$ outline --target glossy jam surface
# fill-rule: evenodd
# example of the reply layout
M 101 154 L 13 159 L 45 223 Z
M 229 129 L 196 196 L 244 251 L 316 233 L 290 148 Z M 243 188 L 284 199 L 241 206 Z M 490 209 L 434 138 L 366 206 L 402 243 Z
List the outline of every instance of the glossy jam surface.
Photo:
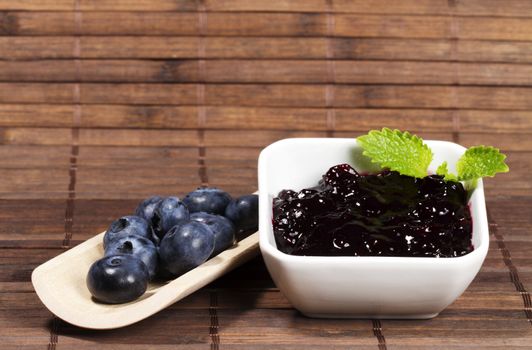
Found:
M 472 251 L 472 220 L 467 201 L 467 194 L 461 183 L 443 181 L 441 176 L 434 175 L 419 179 L 390 172 L 371 175 L 360 175 L 348 164 L 340 164 L 330 169 L 316 187 L 305 189 L 300 191 L 284 190 L 273 200 L 273 226 L 277 247 L 283 252 L 294 255 L 317 256 L 397 256 L 420 257 L 456 257 L 464 255 Z

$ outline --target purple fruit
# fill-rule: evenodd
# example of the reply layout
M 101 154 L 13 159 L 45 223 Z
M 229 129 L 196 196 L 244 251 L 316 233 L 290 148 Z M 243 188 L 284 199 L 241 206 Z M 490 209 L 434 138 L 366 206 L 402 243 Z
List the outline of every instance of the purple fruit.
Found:
M 86 281 L 87 286 L 94 298 L 102 302 L 114 304 L 132 301 L 138 298 L 146 291 L 148 283 L 149 275 L 148 269 L 144 263 L 139 259 L 131 255 L 114 255 L 107 256 L 93 263 L 89 270 Z
M 147 266 L 151 280 L 155 275 L 157 270 L 158 256 L 157 249 L 153 242 L 143 237 L 131 235 L 132 236 L 126 236 L 109 243 L 105 250 L 105 256 L 116 255 L 132 255 L 138 258 Z
M 159 249 L 160 258 L 164 269 L 177 276 L 181 275 L 205 262 L 211 255 L 214 249 L 214 234 L 208 225 L 195 221 L 190 221 L 180 225 L 174 226 L 165 236 L 161 242 Z
M 233 222 L 238 232 L 255 232 L 258 228 L 258 195 L 245 195 L 232 200 L 226 208 L 225 212 L 225 216 Z
M 182 201 L 176 197 L 168 197 L 159 202 L 154 211 L 152 222 L 154 231 L 161 240 L 171 228 L 179 224 L 189 220 L 189 211 Z
M 103 239 L 104 249 L 108 246 L 110 242 L 119 239 L 123 237 L 134 235 L 146 238 L 151 240 L 157 243 L 158 241 L 157 237 L 154 236 L 153 231 L 149 223 L 143 218 L 136 216 L 125 216 L 116 220 L 110 225 L 105 234 Z
M 227 193 L 217 188 L 201 187 L 187 194 L 183 200 L 183 201 L 191 213 L 200 212 L 206 212 L 206 213 L 223 215 L 226 207 L 231 200 L 231 196 Z
M 235 242 L 235 228 L 232 222 L 228 219 L 222 216 L 201 212 L 196 213 L 192 213 L 190 218 L 191 220 L 201 222 L 209 226 L 214 234 L 214 250 L 212 256 L 217 255 L 226 249 L 232 246 Z

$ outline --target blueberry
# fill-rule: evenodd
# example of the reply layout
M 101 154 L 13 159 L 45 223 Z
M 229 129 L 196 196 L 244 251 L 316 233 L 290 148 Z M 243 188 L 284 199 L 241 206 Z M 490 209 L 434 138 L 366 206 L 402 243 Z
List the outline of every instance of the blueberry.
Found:
M 140 259 L 148 268 L 150 279 L 154 278 L 157 268 L 158 254 L 157 249 L 153 242 L 143 237 L 130 235 L 110 242 L 105 251 L 105 256 L 121 254 L 125 255 L 128 254 L 132 255 Z
M 194 221 L 202 222 L 210 227 L 214 234 L 214 250 L 212 256 L 217 255 L 226 249 L 232 246 L 235 242 L 235 228 L 232 222 L 228 219 L 222 216 L 201 212 L 191 214 L 190 219 Z
M 93 297 L 102 302 L 115 304 L 128 302 L 134 300 L 139 297 L 146 291 L 149 277 L 148 267 L 139 259 L 131 255 L 114 255 L 107 256 L 93 263 L 89 270 L 86 281 L 87 286 Z
M 103 239 L 104 249 L 108 246 L 110 242 L 126 236 L 134 235 L 144 237 L 153 241 L 157 244 L 159 239 L 153 234 L 153 231 L 149 223 L 143 218 L 136 216 L 125 216 L 116 220 L 110 225 L 105 234 Z
M 211 255 L 214 249 L 214 234 L 210 227 L 203 223 L 195 221 L 189 221 L 189 222 L 173 227 L 166 235 L 161 242 L 159 249 L 160 256 L 163 267 L 171 273 L 178 276 L 198 266 L 207 260 Z
M 157 236 L 162 239 L 167 232 L 173 227 L 189 220 L 189 212 L 187 208 L 179 198 L 175 197 L 168 197 L 160 201 L 154 211 L 152 222 L 154 230 Z
M 226 207 L 231 200 L 231 196 L 226 192 L 216 188 L 202 187 L 204 188 L 199 188 L 194 191 L 187 194 L 183 200 L 183 201 L 191 213 L 198 212 L 205 212 L 207 213 L 223 215 Z
M 225 216 L 233 222 L 238 232 L 255 232 L 258 228 L 258 195 L 245 195 L 232 200 L 226 208 L 225 212 Z
M 157 205 L 164 199 L 159 196 L 153 196 L 146 199 L 140 203 L 139 204 L 136 209 L 135 214 L 136 215 L 145 219 L 149 222 L 151 223 L 153 216 L 154 211 L 157 206 Z

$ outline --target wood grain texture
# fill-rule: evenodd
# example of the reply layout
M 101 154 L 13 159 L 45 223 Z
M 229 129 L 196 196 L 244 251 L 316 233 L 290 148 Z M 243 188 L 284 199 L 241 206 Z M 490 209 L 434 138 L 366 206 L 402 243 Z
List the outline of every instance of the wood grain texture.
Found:
M 532 183 L 529 175 L 532 170 L 532 3 L 527 0 L 413 0 L 390 1 L 382 0 L 223 0 L 0 0 L 0 287 L 1 349 L 127 349 L 340 349 L 528 349 L 532 341 L 532 330 L 519 287 L 532 292 L 532 235 Z M 33 268 L 63 251 L 64 238 L 73 246 L 104 230 L 114 218 L 131 213 L 142 198 L 154 194 L 182 196 L 207 179 L 210 185 L 222 187 L 236 196 L 257 190 L 256 161 L 262 147 L 285 137 L 352 137 L 383 126 L 410 130 L 427 139 L 451 140 L 467 146 L 490 143 L 506 152 L 511 172 L 485 181 L 489 211 L 498 229 L 480 273 L 463 295 L 435 319 L 422 321 L 320 320 L 302 317 L 275 287 L 260 257 L 135 326 L 103 333 L 79 329 L 55 318 L 39 302 L 28 279 Z M 515 283 L 515 274 L 508 264 L 508 253 L 522 286 Z
M 210 60 L 204 62 L 205 77 L 200 76 L 198 62 L 193 60 L 168 60 L 164 61 L 142 60 L 77 60 L 73 61 L 57 60 L 40 60 L 38 61 L 0 61 L 0 81 L 63 82 L 81 81 L 86 82 L 174 82 L 189 83 L 201 81 L 212 83 L 326 83 L 332 78 L 328 75 L 327 62 L 322 60 Z M 341 84 L 422 84 L 445 85 L 495 85 L 528 86 L 532 85 L 532 65 L 524 65 L 501 63 L 463 63 L 395 61 L 391 62 L 373 61 L 349 61 L 341 60 L 334 63 L 335 69 L 334 82 Z
M 164 59 L 182 59 L 199 58 L 199 46 L 204 45 L 201 59 L 326 59 L 329 46 L 331 55 L 337 59 L 437 61 L 528 63 L 532 62 L 532 42 L 522 42 L 475 40 L 431 39 L 373 38 L 356 38 L 254 37 L 208 37 L 203 39 L 191 36 L 182 37 L 164 36 L 85 36 L 78 38 L 66 36 L 34 37 L 30 36 L 0 36 L 0 60 L 88 58 L 95 59 L 117 58 Z M 79 44 L 79 52 L 74 48 Z
M 532 106 L 532 89 L 527 87 L 461 86 L 405 85 L 365 85 L 335 85 L 332 89 L 334 94 L 329 102 L 330 107 L 371 108 L 391 108 L 458 109 L 522 110 L 529 110 Z M 326 85 L 291 84 L 205 84 L 205 104 L 222 106 L 277 107 L 323 107 L 327 106 L 326 95 Z M 196 94 L 198 84 L 179 84 L 113 83 L 99 84 L 81 83 L 79 87 L 79 99 L 82 104 L 173 105 L 198 105 Z M 0 83 L 0 102 L 6 104 L 72 104 L 74 100 L 74 91 L 78 84 L 70 83 Z
M 335 0 L 329 4 L 321 0 L 299 0 L 295 1 L 279 0 L 270 1 L 264 0 L 250 2 L 243 0 L 217 1 L 209 0 L 203 2 L 203 7 L 208 11 L 293 12 L 313 12 L 356 13 L 438 15 L 483 16 L 504 16 L 527 17 L 532 8 L 529 2 L 525 0 L 513 0 L 505 1 L 505 6 L 501 6 L 497 0 L 471 0 L 451 2 L 444 0 L 425 0 L 421 1 L 407 0 L 391 3 L 385 0 L 374 0 L 370 1 L 358 0 Z M 132 1 L 122 0 L 101 0 L 97 1 L 83 0 L 35 0 L 15 1 L 4 0 L 0 2 L 0 10 L 65 11 L 73 10 L 77 4 L 81 11 L 196 11 L 201 8 L 196 0 L 136 0 Z
M 453 125 L 453 119 L 458 119 L 462 132 L 518 133 L 528 133 L 532 127 L 532 113 L 528 111 L 488 110 L 416 109 L 346 108 L 342 108 L 335 111 L 335 131 L 350 131 L 354 133 L 377 128 L 385 124 L 393 128 L 435 132 L 449 130 Z M 88 105 L 83 107 L 79 127 L 84 128 L 137 129 L 193 129 L 199 127 L 197 116 L 199 108 L 195 106 Z M 322 131 L 328 129 L 327 121 L 324 117 L 328 111 L 324 108 L 294 108 L 209 106 L 205 108 L 206 122 L 210 129 L 237 129 L 245 123 L 247 129 L 258 130 L 293 130 Z M 2 104 L 0 108 L 0 127 L 28 127 L 61 128 L 74 126 L 73 115 L 75 107 L 71 105 L 20 105 Z
M 330 34 L 341 37 L 439 38 L 522 41 L 530 40 L 532 36 L 532 26 L 528 18 L 511 17 L 494 19 L 489 17 L 422 16 L 358 14 L 334 14 L 335 21 L 332 30 L 327 26 L 327 15 L 322 13 L 290 13 L 216 12 L 207 14 L 208 20 L 201 32 L 208 36 L 326 36 Z M 199 34 L 198 13 L 192 12 L 83 12 L 80 21 L 76 22 L 76 12 L 45 12 L 3 11 L 0 20 L 0 34 L 7 35 L 166 35 L 192 36 Z

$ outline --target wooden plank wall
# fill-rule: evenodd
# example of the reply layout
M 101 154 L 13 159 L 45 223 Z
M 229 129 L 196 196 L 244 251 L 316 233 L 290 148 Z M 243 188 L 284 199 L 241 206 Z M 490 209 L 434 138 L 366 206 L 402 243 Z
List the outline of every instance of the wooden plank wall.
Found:
M 532 180 L 532 2 L 527 0 L 253 0 L 0 0 L 0 320 L 2 349 L 58 349 L 269 349 L 275 346 L 284 349 L 523 349 L 532 347 L 532 312 L 529 292 L 532 288 Z M 62 322 L 45 309 L 33 292 L 29 279 L 33 267 L 103 230 L 112 219 L 132 211 L 139 199 L 152 194 L 184 194 L 202 182 L 221 187 L 237 195 L 257 190 L 256 165 L 260 148 L 285 137 L 352 137 L 383 126 L 410 130 L 427 139 L 453 140 L 467 146 L 484 143 L 500 147 L 508 156 L 511 173 L 486 181 L 493 244 L 483 269 L 465 294 L 437 318 L 429 321 L 317 320 L 301 317 L 275 287 L 259 258 L 157 315 L 129 328 L 106 332 L 85 331 Z

